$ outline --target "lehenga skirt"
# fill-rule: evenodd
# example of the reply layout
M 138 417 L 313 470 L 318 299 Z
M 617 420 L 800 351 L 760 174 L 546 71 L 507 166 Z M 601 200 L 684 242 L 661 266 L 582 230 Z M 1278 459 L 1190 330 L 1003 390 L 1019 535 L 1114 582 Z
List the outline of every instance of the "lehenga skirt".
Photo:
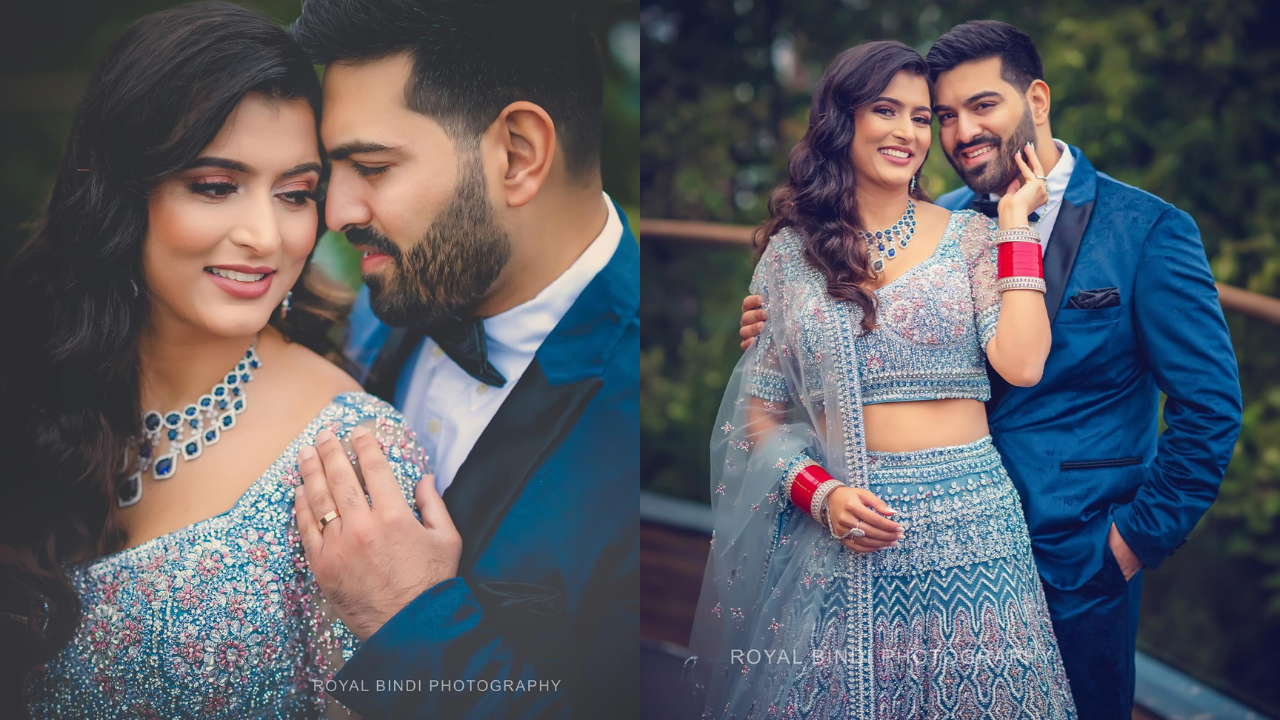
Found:
M 1032 553 L 1021 502 L 989 436 L 967 444 L 908 452 L 869 452 L 869 489 L 897 511 L 893 518 L 905 526 L 905 538 L 898 546 L 871 553 L 873 607 L 871 613 L 876 719 L 881 720 L 972 718 L 1045 720 L 1077 717 Z

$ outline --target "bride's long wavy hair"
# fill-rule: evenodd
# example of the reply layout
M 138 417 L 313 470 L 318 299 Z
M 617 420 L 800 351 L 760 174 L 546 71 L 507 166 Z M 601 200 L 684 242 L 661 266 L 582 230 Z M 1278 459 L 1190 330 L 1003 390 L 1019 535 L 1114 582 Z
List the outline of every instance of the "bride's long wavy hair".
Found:
M 856 174 L 850 156 L 857 111 L 881 95 L 897 73 L 903 70 L 929 80 L 927 65 L 918 52 L 899 41 L 872 41 L 844 50 L 830 63 L 819 82 L 812 99 L 808 129 L 789 155 L 788 179 L 773 190 L 769 202 L 770 217 L 755 232 L 757 259 L 762 256 L 770 237 L 789 226 L 803 236 L 805 258 L 824 275 L 832 298 L 855 302 L 863 311 L 862 328 L 870 331 L 875 325 L 875 294 L 870 287 L 874 274 L 867 255 L 856 192 Z M 924 201 L 931 199 L 919 186 L 919 170 L 913 198 Z
M 194 159 L 212 142 L 235 107 L 247 94 L 308 101 L 319 119 L 321 90 L 314 66 L 284 30 L 257 13 L 225 2 L 188 5 L 150 15 L 131 25 L 109 49 L 88 82 L 48 200 L 32 237 L 15 259 L 0 289 L 0 488 L 0 648 L 0 716 L 23 716 L 20 693 L 24 675 L 67 643 L 80 619 L 81 606 L 61 566 L 118 550 L 127 539 L 115 515 L 117 475 L 128 440 L 140 433 L 138 337 L 148 321 L 150 300 L 141 265 L 150 190 Z M 345 365 L 331 332 L 350 309 L 349 291 L 315 273 L 309 261 L 293 291 L 287 322 L 274 313 L 272 322 L 285 336 Z

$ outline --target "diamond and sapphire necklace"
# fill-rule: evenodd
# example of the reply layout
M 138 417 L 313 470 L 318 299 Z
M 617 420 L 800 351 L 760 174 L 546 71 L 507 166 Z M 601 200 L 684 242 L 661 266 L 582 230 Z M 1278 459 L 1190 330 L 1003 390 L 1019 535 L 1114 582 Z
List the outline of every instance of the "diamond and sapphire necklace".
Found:
M 138 503 L 142 494 L 142 474 L 149 470 L 156 481 L 172 478 L 176 474 L 179 458 L 188 463 L 200 457 L 205 447 L 217 444 L 222 433 L 235 427 L 236 417 L 246 409 L 246 396 L 244 385 L 253 379 L 253 372 L 262 364 L 255 351 L 256 340 L 234 368 L 208 393 L 181 409 L 162 414 L 154 410 L 146 412 L 142 419 L 143 434 L 136 450 L 136 471 L 118 487 L 117 500 L 121 508 Z M 132 445 L 125 451 L 121 471 L 127 471 L 133 451 Z M 156 456 L 162 436 L 169 442 L 166 454 Z
M 914 201 L 909 198 L 905 212 L 901 218 L 886 230 L 874 232 L 863 231 L 863 236 L 867 244 L 869 257 L 873 259 L 871 265 L 873 270 L 878 273 L 883 271 L 887 260 L 895 258 L 897 254 L 894 244 L 895 237 L 900 248 L 906 249 L 913 236 L 916 225 Z

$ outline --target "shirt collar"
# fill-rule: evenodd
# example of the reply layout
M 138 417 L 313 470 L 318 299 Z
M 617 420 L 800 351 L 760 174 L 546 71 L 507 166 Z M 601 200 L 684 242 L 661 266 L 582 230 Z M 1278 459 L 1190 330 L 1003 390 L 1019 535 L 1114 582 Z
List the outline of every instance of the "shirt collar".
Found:
M 484 320 L 490 361 L 508 378 L 518 373 L 524 359 L 533 356 L 589 283 L 608 263 L 616 251 L 621 240 L 623 228 L 614 204 L 606 193 L 602 193 L 603 200 L 608 209 L 608 216 L 603 229 L 574 263 L 533 298 L 519 305 Z

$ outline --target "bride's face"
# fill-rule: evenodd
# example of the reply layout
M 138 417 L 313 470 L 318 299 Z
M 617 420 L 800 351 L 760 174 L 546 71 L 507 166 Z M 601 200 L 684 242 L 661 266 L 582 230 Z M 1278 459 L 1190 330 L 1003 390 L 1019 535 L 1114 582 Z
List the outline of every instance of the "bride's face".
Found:
M 878 98 L 857 111 L 855 118 L 854 137 L 850 148 L 851 158 L 859 183 L 869 183 L 891 188 L 905 188 L 922 164 L 931 142 L 931 112 L 929 90 L 926 78 L 904 71 L 899 71 Z
M 309 104 L 302 100 L 273 100 L 251 93 L 240 102 L 214 140 L 191 165 L 163 181 L 149 196 L 149 222 L 143 249 L 143 271 L 153 302 L 153 322 L 184 326 L 223 337 L 249 336 L 261 330 L 299 277 L 315 241 L 318 220 L 315 197 L 321 169 L 314 115 Z

